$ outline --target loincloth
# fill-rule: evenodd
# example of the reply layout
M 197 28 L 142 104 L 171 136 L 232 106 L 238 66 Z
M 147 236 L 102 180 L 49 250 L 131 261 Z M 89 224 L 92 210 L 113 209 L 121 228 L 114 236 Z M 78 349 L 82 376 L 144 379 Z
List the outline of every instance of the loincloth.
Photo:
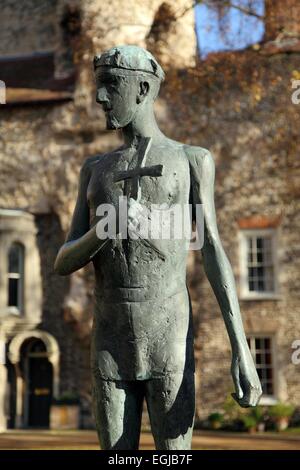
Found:
M 194 371 L 193 335 L 192 326 L 192 315 L 188 293 L 186 287 L 176 293 L 163 299 L 138 300 L 131 300 L 124 301 L 123 293 L 128 300 L 133 294 L 136 299 L 142 295 L 136 290 L 131 290 L 131 292 L 119 291 L 109 302 L 103 298 L 97 298 L 97 302 L 92 333 L 91 364 L 93 372 L 104 379 L 113 380 L 146 380 L 152 378 L 161 378 L 167 374 L 182 373 L 188 370 Z

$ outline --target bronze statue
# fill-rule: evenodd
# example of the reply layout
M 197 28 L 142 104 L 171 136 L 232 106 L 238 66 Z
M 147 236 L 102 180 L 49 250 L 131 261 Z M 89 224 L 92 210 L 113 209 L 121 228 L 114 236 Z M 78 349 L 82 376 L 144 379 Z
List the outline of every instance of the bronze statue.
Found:
M 97 430 L 102 449 L 138 449 L 143 399 L 146 399 L 156 449 L 190 449 L 195 407 L 194 376 L 194 361 L 191 305 L 186 284 L 186 265 L 188 246 L 186 238 L 164 239 L 138 236 L 137 220 L 142 220 L 141 206 L 149 208 L 153 204 L 203 206 L 204 239 L 202 250 L 205 271 L 219 303 L 232 346 L 232 375 L 236 391 L 235 398 L 242 407 L 255 406 L 262 392 L 258 376 L 247 343 L 242 323 L 232 271 L 218 235 L 214 204 L 214 164 L 211 154 L 206 149 L 178 143 L 166 137 L 158 127 L 152 107 L 165 74 L 157 61 L 148 51 L 136 46 L 119 46 L 95 57 L 94 64 L 97 88 L 97 100 L 105 112 L 108 129 L 122 129 L 125 144 L 114 151 L 86 159 L 81 169 L 78 198 L 69 234 L 56 259 L 55 270 L 62 275 L 70 274 L 92 261 L 95 269 L 96 286 L 95 290 L 96 304 L 92 336 L 91 362 L 93 381 L 93 396 Z M 116 236 L 106 238 L 99 236 L 99 225 L 104 219 L 103 205 L 110 205 L 120 214 L 120 202 L 127 197 L 128 225 L 124 228 L 120 216 L 116 217 Z M 136 237 L 127 236 L 130 230 Z

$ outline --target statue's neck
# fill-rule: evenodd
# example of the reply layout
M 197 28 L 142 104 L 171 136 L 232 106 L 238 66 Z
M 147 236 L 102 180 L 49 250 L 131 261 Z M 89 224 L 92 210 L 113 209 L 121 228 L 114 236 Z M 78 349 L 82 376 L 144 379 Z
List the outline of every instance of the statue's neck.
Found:
M 127 126 L 122 129 L 125 143 L 128 147 L 136 146 L 141 138 L 146 137 L 152 137 L 153 143 L 157 143 L 163 139 L 164 137 L 163 133 L 159 129 L 154 113 L 152 105 L 151 107 L 145 107 L 140 110 L 136 114 L 134 118 Z

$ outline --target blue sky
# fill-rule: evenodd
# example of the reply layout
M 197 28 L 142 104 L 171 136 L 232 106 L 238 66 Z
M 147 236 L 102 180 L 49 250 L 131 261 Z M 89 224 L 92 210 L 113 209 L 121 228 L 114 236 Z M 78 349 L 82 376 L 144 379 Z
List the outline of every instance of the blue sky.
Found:
M 220 29 L 217 13 L 212 9 L 202 4 L 195 7 L 196 29 L 201 56 L 205 57 L 208 53 L 225 50 L 242 49 L 261 40 L 264 32 L 264 27 L 263 22 L 254 17 L 244 14 L 234 8 L 230 8 L 223 19 L 223 23 L 225 30 L 224 34 Z M 255 0 L 255 11 L 262 16 L 264 12 L 264 0 Z M 248 0 L 232 0 L 238 5 L 247 7 Z

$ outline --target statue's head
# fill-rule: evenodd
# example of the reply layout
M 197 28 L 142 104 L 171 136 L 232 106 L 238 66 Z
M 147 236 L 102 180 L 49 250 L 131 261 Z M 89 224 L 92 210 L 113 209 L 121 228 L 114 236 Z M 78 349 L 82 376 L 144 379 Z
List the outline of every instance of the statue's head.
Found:
M 107 129 L 116 129 L 125 127 L 133 120 L 136 115 L 138 110 L 145 106 L 153 103 L 157 96 L 159 91 L 161 82 L 164 80 L 164 73 L 161 67 L 151 53 L 139 46 L 116 46 L 115 47 L 94 58 L 94 66 L 97 90 L 96 97 L 96 101 L 103 106 L 106 115 Z

